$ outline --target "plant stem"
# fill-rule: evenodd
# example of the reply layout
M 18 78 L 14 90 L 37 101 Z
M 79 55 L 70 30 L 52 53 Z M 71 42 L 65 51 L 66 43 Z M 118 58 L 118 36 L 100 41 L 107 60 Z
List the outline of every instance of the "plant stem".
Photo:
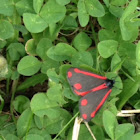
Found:
M 87 122 L 84 122 L 87 128 L 91 135 L 93 139 L 93 140 L 97 140 L 90 128 Z
M 97 35 L 94 29 L 94 27 L 92 21 L 93 20 L 90 20 L 90 24 L 92 31 L 92 35 L 95 42 L 95 46 L 97 47 L 98 42 Z
M 132 78 L 134 77 L 132 77 L 122 69 L 121 70 L 126 77 L 130 79 L 134 82 L 136 81 Z
M 57 140 L 56 139 L 67 127 L 78 115 L 79 113 L 78 111 L 71 119 L 63 128 L 55 137 L 53 140 Z
M 4 106 L 4 100 L 0 94 L 0 99 L 1 103 L 0 108 L 0 113 L 1 113 Z
M 16 80 L 14 80 L 12 85 L 11 94 L 12 94 L 10 106 L 10 110 L 12 117 L 13 120 L 16 125 L 16 121 L 13 111 L 13 101 L 15 96 L 16 88 L 18 83 L 18 79 Z
M 93 20 L 90 20 L 90 24 L 92 31 L 92 35 L 95 42 L 96 50 L 96 69 L 98 72 L 99 67 L 98 54 L 97 48 L 98 40 L 97 35 L 94 29 L 94 27 L 92 21 Z

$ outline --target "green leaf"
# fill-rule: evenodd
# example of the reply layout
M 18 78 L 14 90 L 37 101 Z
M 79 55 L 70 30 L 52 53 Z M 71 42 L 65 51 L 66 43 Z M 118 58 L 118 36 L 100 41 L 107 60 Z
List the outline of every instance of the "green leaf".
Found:
M 26 96 L 20 95 L 18 96 L 17 96 L 13 102 L 14 109 L 21 114 L 24 110 L 28 108 L 30 104 L 30 101 Z
M 72 57 L 71 62 L 74 67 L 79 67 L 80 65 L 84 65 L 85 64 L 86 65 L 93 66 L 93 60 L 92 55 L 88 52 L 84 52 L 86 51 L 82 52 L 78 52 Z
M 115 85 L 114 83 L 111 94 L 112 97 L 117 95 L 122 92 L 123 85 L 122 82 L 121 78 L 115 73 L 113 72 L 109 72 L 105 75 L 109 78 L 108 79 L 114 80 L 115 81 Z
M 7 121 L 9 117 L 9 114 L 3 114 L 5 115 L 1 115 L 0 120 L 0 126 L 3 127 L 7 124 Z
M 133 135 L 132 140 L 139 140 L 140 138 L 140 133 L 136 133 L 138 134 Z
M 102 41 L 98 43 L 98 49 L 99 53 L 103 58 L 107 58 L 114 54 L 116 51 L 118 46 L 118 42 L 114 40 L 104 40 L 106 41 Z
M 35 47 L 40 40 L 42 39 L 43 36 L 43 33 L 37 33 L 37 34 L 35 33 L 30 34 L 32 35 L 32 38 L 28 40 L 34 40 L 34 43 L 35 43 Z M 32 39 L 33 38 L 33 39 Z
M 63 109 L 59 108 L 58 111 L 60 112 L 60 116 L 59 117 L 54 119 L 50 118 L 47 118 L 46 123 L 46 130 L 48 130 L 48 133 L 51 134 L 56 134 L 61 130 L 63 129 L 66 124 L 70 121 L 71 117 L 70 113 L 67 111 Z
M 48 69 L 47 74 L 49 78 L 49 80 L 55 82 L 55 83 L 59 83 L 60 79 L 59 80 L 59 76 L 56 72 L 55 69 Z
M 103 128 L 97 125 L 93 125 L 95 126 L 91 126 L 92 132 L 94 132 L 95 136 L 97 140 L 105 140 L 104 132 Z
M 85 2 L 86 8 L 89 14 L 90 15 L 94 17 L 100 17 L 104 15 L 105 13 L 104 7 L 102 5 L 98 0 L 85 0 Z
M 7 134 L 5 138 L 7 140 L 19 140 L 19 139 L 16 135 L 12 134 Z M 1 138 L 1 140 L 2 140 L 2 139 Z
M 43 93 L 39 93 L 35 95 L 34 95 L 31 101 L 31 104 L 30 104 L 32 112 L 37 115 L 37 116 L 42 117 L 45 115 L 46 115 L 50 118 L 56 118 L 60 116 L 60 112 L 58 110 L 58 105 L 55 101 L 49 100 L 47 96 L 45 96 L 47 95 Z
M 74 39 L 73 44 L 77 50 L 82 51 L 84 51 L 88 49 L 92 43 L 92 39 L 91 41 L 90 37 L 88 37 L 88 35 L 86 33 L 82 32 L 78 34 L 77 35 Z
M 93 138 L 90 134 L 90 133 L 85 125 L 86 124 L 81 124 L 80 127 L 80 131 L 78 139 L 81 140 L 93 140 Z M 90 127 L 92 131 L 93 132 L 94 132 L 96 138 L 100 140 L 104 140 L 105 139 L 104 134 L 102 129 L 94 127 L 95 126 L 90 126 Z M 98 133 L 95 133 L 96 132 Z
M 43 128 L 43 129 L 39 129 L 36 127 L 29 130 L 28 134 L 37 134 L 41 136 L 43 136 L 44 140 L 52 140 L 50 135 L 48 134 L 48 130 L 45 129 Z M 37 123 L 36 124 L 37 125 Z M 43 120 L 44 121 L 44 120 Z M 45 122 L 44 123 L 45 123 Z
M 8 73 L 8 64 L 6 59 L 1 55 L 0 56 L 0 79 L 5 77 Z
M 77 25 L 76 19 L 71 16 L 66 16 L 65 19 L 64 19 L 62 24 L 63 24 L 62 28 L 60 29 L 67 30 L 74 30 L 78 27 L 78 23 Z
M 136 45 L 132 43 L 126 42 L 124 42 L 120 44 L 119 49 L 119 55 L 122 57 L 127 57 L 128 60 L 130 58 L 132 60 L 136 60 Z
M 69 3 L 70 3 L 71 0 L 56 0 L 57 3 L 61 5 L 65 5 Z
M 117 125 L 118 125 L 116 117 L 113 113 L 107 110 L 106 109 L 103 113 L 103 124 L 105 129 L 107 133 L 111 139 L 114 139 L 115 135 L 114 137 L 114 132 Z
M 108 0 L 103 0 L 103 1 L 107 7 L 107 9 L 110 5 L 110 1 Z
M 38 73 L 40 74 L 34 75 L 31 77 L 27 79 L 18 86 L 16 91 L 20 91 L 30 88 L 28 87 L 36 86 L 34 85 L 45 83 L 43 82 L 49 78 L 45 75 L 47 74 Z
M 126 60 L 124 62 L 123 65 L 123 66 L 126 70 L 127 68 L 127 70 L 132 76 L 136 76 L 136 45 L 133 43 L 124 42 L 119 45 L 119 51 L 118 49 L 119 53 L 118 53 L 121 58 Z
M 54 70 L 58 71 L 60 64 L 58 61 L 55 61 L 49 58 L 48 58 L 44 61 L 43 62 L 41 68 L 41 72 L 45 74 L 46 74 L 49 69 L 56 69 Z
M 1 129 L 0 133 L 5 137 L 8 135 L 6 134 L 10 134 L 13 132 L 15 132 L 16 129 L 17 131 L 16 126 L 16 125 L 12 123 L 12 124 L 9 122 L 7 122 L 9 120 L 6 120 L 6 123 L 7 121 L 6 125 Z M 10 116 L 9 115 L 9 117 L 10 117 Z M 16 133 L 13 133 L 14 134 Z M 17 136 L 17 133 L 16 134 Z M 4 138 L 4 140 L 5 140 L 5 139 Z
M 129 4 L 128 6 L 123 13 L 122 17 L 120 19 L 120 27 L 123 40 L 127 41 L 130 40 L 135 40 L 138 35 L 138 26 L 132 26 L 134 25 L 132 21 L 131 23 L 131 15 L 135 12 L 137 5 L 138 1 L 136 0 L 132 0 Z
M 121 69 L 121 67 L 120 63 L 122 62 L 121 59 L 117 53 L 113 55 L 115 56 L 112 57 L 111 64 L 111 71 L 114 71 L 115 72 Z
M 6 40 L 0 40 L 0 52 L 2 48 L 3 49 L 6 45 L 7 44 Z
M 17 134 L 20 138 L 21 137 L 25 136 L 27 131 L 33 124 L 32 117 L 33 119 L 33 114 L 30 109 L 26 109 L 21 115 L 18 120 L 17 123 Z
M 45 0 L 33 0 L 33 7 L 36 13 L 38 14 L 39 13 L 44 1 Z
M 0 38 L 3 39 L 8 39 L 12 37 L 13 37 L 14 33 L 14 29 L 11 23 L 5 20 L 0 20 Z
M 42 32 L 47 26 L 48 28 L 48 25 L 39 15 L 35 14 L 28 13 L 24 13 L 23 16 L 23 20 L 27 29 L 32 33 L 37 33 Z
M 139 87 L 140 81 L 140 76 L 139 75 L 135 77 L 132 78 L 136 81 L 135 82 L 130 79 L 125 80 L 123 83 L 123 90 L 120 95 L 119 98 L 120 98 L 118 103 L 118 107 L 120 111 L 124 105 L 129 99 L 130 98 L 136 93 Z
M 19 73 L 26 76 L 30 76 L 33 75 L 38 72 L 41 66 L 41 62 L 36 58 L 32 56 L 26 56 L 22 58 L 19 62 L 17 68 Z
M 45 121 L 44 123 L 44 121 L 46 117 L 47 116 L 41 117 L 39 117 L 35 115 L 34 118 L 35 123 L 39 129 L 42 129 L 44 126 Z
M 78 101 L 79 99 L 79 97 L 74 94 L 70 88 L 71 87 L 66 86 L 68 87 L 65 87 L 63 92 L 65 97 L 74 101 Z
M 21 35 L 27 35 L 28 33 L 28 32 L 25 26 L 21 25 L 14 25 L 14 29 L 19 31 L 23 34 Z
M 115 5 L 110 5 L 109 9 L 110 13 L 119 18 L 121 18 L 121 17 L 123 13 L 124 12 L 123 7 L 113 6 Z
M 47 52 L 48 57 L 49 57 L 54 60 L 57 61 L 59 61 L 70 60 L 72 56 L 76 53 L 76 50 L 71 46 L 67 44 L 63 43 L 59 43 L 54 47 L 50 48 Z
M 56 40 L 59 34 L 60 30 L 62 26 L 60 24 L 52 23 L 54 24 L 49 24 L 49 28 L 46 29 L 44 33 L 46 35 L 44 36 L 48 38 L 52 41 Z
M 119 28 L 119 26 L 118 19 L 109 12 L 107 10 L 106 13 L 103 17 L 98 17 L 98 21 L 101 26 L 107 29 L 114 30 L 117 28 Z
M 128 2 L 127 0 L 120 0 L 122 1 L 115 0 L 111 0 L 111 4 L 114 5 L 118 6 L 122 6 Z
M 140 101 L 138 100 L 136 104 L 133 106 L 135 109 L 139 109 L 140 107 Z
M 140 100 L 140 95 L 138 91 L 135 95 L 130 98 L 128 102 L 130 102 L 128 103 L 136 109 L 139 109 L 140 107 L 140 102 L 139 98 Z
M 50 39 L 46 38 L 42 38 L 39 42 L 36 49 L 36 54 L 37 52 L 38 56 L 40 56 L 42 60 L 46 60 L 48 57 L 46 53 L 48 49 L 52 47 L 52 43 Z
M 117 98 L 115 94 L 115 98 L 112 94 L 111 92 L 110 98 L 111 96 L 111 100 L 110 101 L 106 103 L 106 108 L 116 116 L 117 116 L 118 110 L 116 106 L 116 102 L 119 100 L 118 96 Z M 116 119 L 117 119 L 117 118 L 116 117 Z
M 55 23 L 59 21 L 63 18 L 64 18 L 66 11 L 66 10 L 65 6 L 62 6 L 55 2 L 57 1 L 54 0 L 49 0 L 43 7 L 41 10 L 40 15 L 45 21 L 49 24 Z
M 132 136 L 134 135 L 134 125 L 127 123 L 129 124 L 121 124 L 116 127 L 115 134 L 115 140 L 132 140 Z
M 64 96 L 62 90 L 62 85 L 60 84 L 56 84 L 54 85 L 48 89 L 47 94 L 47 95 L 49 99 L 54 101 L 60 106 L 61 106 L 67 102 L 64 100 Z
M 139 68 L 140 68 L 140 41 L 139 41 L 136 48 L 136 63 Z
M 30 39 L 26 42 L 25 46 L 25 50 L 27 54 L 34 56 L 36 56 L 36 47 L 35 40 L 34 39 Z
M 6 135 L 10 132 L 7 130 L 1 130 L 0 133 L 1 133 L 0 138 L 0 140 L 5 140 Z
M 45 139 L 41 136 L 36 134 L 30 134 L 26 136 L 22 139 L 25 140 L 43 140 Z
M 2 14 L 6 16 L 12 16 L 13 15 L 14 7 L 11 1 L 7 0 L 0 0 L 0 14 Z
M 33 4 L 33 0 L 20 0 L 20 1 L 16 3 L 16 8 L 20 16 L 22 16 L 24 12 L 25 13 L 34 13 Z
M 81 26 L 84 27 L 88 24 L 89 20 L 89 14 L 87 12 L 84 0 L 79 0 L 78 3 L 78 18 Z
M 134 12 L 136 9 L 136 5 L 137 7 L 138 1 L 136 0 L 132 0 L 129 4 L 127 8 L 125 10 L 122 16 L 122 19 L 124 19 Z
M 123 40 L 122 39 L 120 35 L 121 34 L 119 30 L 115 30 L 115 31 L 108 29 L 101 29 L 98 34 L 99 35 L 99 39 L 100 41 L 111 40 L 115 40 L 119 42 Z
M 25 55 L 25 46 L 24 48 L 23 44 L 19 43 L 12 43 L 8 46 L 8 50 L 7 48 L 10 58 L 14 61 L 21 59 L 19 58 L 22 57 Z
M 66 78 L 67 72 L 70 67 L 71 69 L 71 65 L 69 64 L 62 64 L 59 68 L 59 72 L 60 76 L 64 77 L 65 78 Z

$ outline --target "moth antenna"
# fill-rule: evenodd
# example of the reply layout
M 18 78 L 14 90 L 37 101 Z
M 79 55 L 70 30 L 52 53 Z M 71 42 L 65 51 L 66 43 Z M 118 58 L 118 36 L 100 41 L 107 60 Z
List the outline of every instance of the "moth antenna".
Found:
M 94 140 L 97 140 L 90 128 L 87 122 L 84 121 L 85 124 L 92 137 Z

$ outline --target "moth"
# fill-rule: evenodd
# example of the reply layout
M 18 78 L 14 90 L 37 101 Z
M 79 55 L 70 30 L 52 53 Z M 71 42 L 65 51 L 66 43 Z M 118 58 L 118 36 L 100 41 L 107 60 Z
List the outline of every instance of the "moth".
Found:
M 88 122 L 93 118 L 94 118 L 96 114 L 101 108 L 109 96 L 112 91 L 113 86 L 115 82 L 114 80 L 111 80 L 106 77 L 98 75 L 88 71 L 77 68 L 70 68 L 67 73 L 67 78 L 72 90 L 76 95 L 81 96 L 82 96 L 79 102 L 79 108 L 81 116 L 86 122 Z

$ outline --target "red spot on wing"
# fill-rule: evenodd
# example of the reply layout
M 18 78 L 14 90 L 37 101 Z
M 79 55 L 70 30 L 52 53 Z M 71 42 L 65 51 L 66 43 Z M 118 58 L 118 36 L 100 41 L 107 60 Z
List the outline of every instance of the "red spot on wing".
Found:
M 78 90 L 82 89 L 82 85 L 79 83 L 75 84 L 74 87 Z
M 68 72 L 68 78 L 71 78 L 72 76 L 72 72 Z
M 82 115 L 83 119 L 87 119 L 87 114 L 84 114 Z
M 91 117 L 93 118 L 97 112 L 101 107 L 104 103 L 109 95 L 112 91 L 111 88 L 106 94 L 100 103 L 97 107 L 96 110 L 91 113 Z
M 77 73 L 81 73 L 85 75 L 94 77 L 99 79 L 106 80 L 107 78 L 108 77 L 99 76 L 101 75 L 96 75 L 96 74 L 84 71 L 81 70 L 77 68 L 76 68 L 73 70 Z
M 83 99 L 81 102 L 81 106 L 86 106 L 88 102 L 87 99 Z

